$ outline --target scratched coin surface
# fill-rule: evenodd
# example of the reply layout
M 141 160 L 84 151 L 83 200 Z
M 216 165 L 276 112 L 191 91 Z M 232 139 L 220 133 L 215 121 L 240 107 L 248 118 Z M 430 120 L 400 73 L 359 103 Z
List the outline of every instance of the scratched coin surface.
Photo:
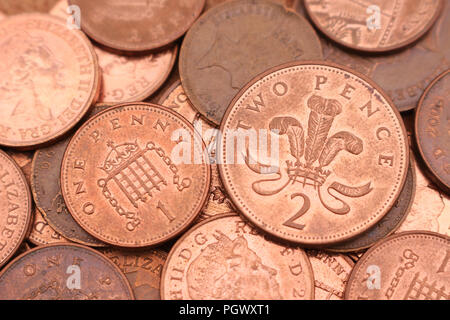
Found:
M 143 51 L 159 48 L 169 44 L 181 37 L 195 21 L 203 10 L 205 0 L 165 0 L 155 1 L 137 0 L 131 2 L 127 0 L 69 0 L 69 4 L 79 6 L 82 12 L 81 29 L 96 41 L 104 45 L 115 49 L 129 51 Z
M 14 254 L 18 249 L 29 231 L 32 217 L 32 203 L 30 190 L 25 177 L 21 170 L 14 160 L 0 149 L 0 206 L 1 210 L 0 215 L 0 266 L 3 266 Z
M 62 236 L 52 228 L 44 218 L 38 208 L 33 208 L 33 220 L 31 229 L 30 233 L 27 238 L 28 241 L 37 246 L 41 246 L 49 244 L 64 242 L 71 242 Z
M 365 232 L 351 239 L 327 248 L 327 250 L 338 252 L 347 252 L 358 251 L 366 249 L 393 233 L 397 229 L 398 229 L 407 216 L 413 204 L 416 186 L 416 181 L 414 165 L 413 161 L 411 161 L 405 184 L 397 200 L 391 209 L 376 225 Z
M 442 6 L 442 0 L 409 0 L 387 1 L 382 0 L 366 1 L 351 1 L 345 0 L 325 1 L 305 0 L 304 4 L 311 19 L 314 23 L 325 35 L 338 43 L 353 49 L 374 52 L 385 52 L 403 47 L 415 41 L 425 34 L 432 26 L 441 12 Z
M 179 80 L 169 87 L 159 100 L 159 104 L 168 108 L 180 114 L 193 124 L 195 129 L 202 134 L 202 138 L 206 145 L 211 165 L 211 184 L 207 201 L 202 210 L 199 220 L 203 220 L 210 217 L 220 214 L 233 212 L 235 211 L 231 201 L 226 195 L 223 185 L 220 179 L 218 167 L 216 161 L 217 152 L 216 151 L 218 130 L 208 123 L 193 107 L 184 91 Z
M 353 300 L 450 300 L 450 238 L 434 233 L 417 231 L 402 233 L 388 238 L 380 242 L 363 255 L 353 270 L 346 289 L 345 298 Z
M 418 108 L 416 112 L 415 125 L 416 140 L 418 148 L 423 159 L 428 168 L 436 179 L 438 184 L 442 185 L 445 190 L 450 194 L 450 68 L 431 83 L 420 100 Z
M 252 222 L 267 232 L 282 239 L 310 245 L 322 245 L 336 243 L 358 235 L 376 224 L 391 209 L 399 195 L 405 182 L 409 161 L 409 148 L 405 128 L 398 112 L 383 92 L 369 79 L 346 68 L 322 62 L 295 62 L 271 69 L 252 80 L 234 99 L 230 105 L 221 127 L 222 135 L 220 143 L 220 173 L 227 192 L 234 204 Z
M 297 247 L 289 247 L 266 240 L 263 235 L 235 214 L 228 214 L 211 218 L 197 225 L 186 233 L 180 238 L 172 249 L 163 270 L 161 285 L 161 297 L 165 300 L 304 300 L 314 299 L 314 277 L 310 262 L 304 251 Z
M 158 249 L 142 251 L 128 251 L 116 249 L 104 249 L 101 252 L 118 266 L 127 278 L 132 288 L 136 300 L 160 300 L 160 289 L 161 273 L 165 262 L 167 258 L 167 252 Z
M 353 51 L 344 48 L 322 38 L 323 51 L 325 60 L 344 65 L 369 76 L 386 91 L 401 112 L 417 108 L 419 100 L 427 86 L 438 76 L 450 67 L 450 38 L 447 33 L 450 28 L 450 4 L 445 0 L 442 13 L 430 31 L 413 46 L 385 55 L 361 55 Z
M 106 243 L 123 247 L 142 247 L 159 244 L 174 237 L 186 229 L 198 215 L 206 199 L 210 181 L 210 170 L 204 145 L 190 123 L 179 115 L 160 106 L 143 103 L 131 103 L 114 107 L 92 118 L 79 129 L 70 142 L 63 159 L 61 177 L 62 192 L 69 211 L 75 219 L 87 232 Z
M 349 258 L 340 254 L 331 254 L 320 251 L 312 250 L 308 250 L 307 254 L 313 270 L 315 283 L 315 300 L 344 300 L 344 293 L 346 284 L 352 269 L 355 263 Z
M 33 249 L 18 257 L 0 272 L 0 299 L 5 300 L 129 300 L 134 299 L 132 290 L 125 276 L 118 267 L 104 256 L 89 248 L 73 244 L 55 244 Z
M 195 108 L 205 117 L 218 126 L 231 100 L 247 82 L 260 73 L 270 68 L 290 61 L 318 59 L 322 59 L 322 50 L 318 37 L 309 23 L 302 17 L 293 12 L 288 11 L 282 6 L 267 0 L 244 0 L 227 2 L 211 9 L 200 18 L 189 31 L 184 39 L 180 53 L 180 74 L 182 83 L 187 95 Z
M 0 144 L 13 147 L 30 147 L 44 144 L 61 136 L 74 126 L 85 114 L 96 97 L 99 84 L 99 76 L 97 59 L 92 46 L 86 36 L 80 30 L 70 30 L 64 21 L 52 16 L 40 14 L 24 14 L 1 20 L 0 25 L 0 34 L 2 39 L 0 43 L 0 60 L 4 62 L 0 69 Z

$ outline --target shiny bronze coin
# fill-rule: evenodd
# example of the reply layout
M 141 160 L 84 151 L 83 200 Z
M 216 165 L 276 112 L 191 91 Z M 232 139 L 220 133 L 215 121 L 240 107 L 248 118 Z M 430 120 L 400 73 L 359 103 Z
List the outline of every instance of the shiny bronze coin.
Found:
M 260 73 L 272 67 L 295 60 L 321 59 L 322 55 L 320 42 L 312 27 L 306 20 L 293 12 L 288 11 L 280 5 L 267 0 L 242 0 L 227 2 L 210 10 L 201 17 L 188 32 L 183 42 L 180 54 L 180 72 L 182 83 L 187 95 L 195 108 L 209 120 L 217 125 L 220 123 L 227 108 L 232 99 L 247 82 Z
M 18 257 L 0 272 L 0 299 L 5 300 L 127 300 L 134 299 L 132 290 L 125 276 L 116 265 L 102 255 L 89 248 L 73 244 L 55 244 L 33 249 Z
M 61 180 L 62 192 L 69 211 L 82 228 L 95 237 L 107 243 L 122 247 L 142 247 L 156 245 L 175 237 L 187 228 L 199 214 L 207 196 L 210 180 L 210 170 L 204 145 L 190 123 L 179 115 L 160 106 L 143 103 L 131 103 L 114 107 L 92 118 L 80 128 L 71 140 L 64 156 L 61 171 Z
M 11 149 L 4 150 L 16 163 L 20 168 L 25 177 L 26 180 L 28 184 L 30 184 L 31 178 L 31 173 L 32 161 L 34 152 L 30 151 L 18 151 Z
M 160 300 L 160 289 L 161 273 L 165 262 L 167 258 L 167 253 L 161 250 L 134 251 L 127 251 L 116 249 L 106 249 L 101 251 L 104 255 L 116 264 L 126 276 L 132 288 L 136 300 Z
M 28 241 L 37 246 L 41 246 L 49 244 L 64 242 L 71 242 L 62 236 L 52 228 L 44 218 L 38 208 L 33 208 L 33 215 L 34 219 L 33 219 L 31 231 L 27 238 Z
M 153 94 L 165 81 L 169 75 L 175 62 L 178 51 L 178 46 L 174 45 L 160 52 L 129 56 L 107 51 L 99 46 L 93 45 L 98 58 L 99 65 L 102 70 L 102 88 L 98 102 L 119 103 L 141 101 Z M 62 0 L 52 9 L 51 14 L 65 18 L 69 17 L 67 10 L 68 6 L 68 0 Z
M 235 214 L 214 217 L 203 222 L 191 229 L 180 238 L 172 249 L 163 270 L 161 285 L 161 297 L 165 300 L 304 300 L 314 299 L 314 277 L 310 262 L 304 251 L 300 248 L 281 245 L 268 240 L 254 228 Z
M 96 41 L 111 48 L 128 51 L 144 51 L 159 48 L 172 43 L 183 35 L 200 15 L 204 6 L 205 0 L 190 0 L 142 1 L 116 0 L 98 0 L 94 1 L 88 0 L 69 0 L 69 4 L 79 6 L 82 12 L 81 29 Z
M 444 193 L 432 182 L 429 179 L 424 173 L 425 168 L 422 168 L 422 163 L 419 158 L 415 163 L 416 187 L 413 204 L 406 217 L 396 232 L 420 230 L 435 232 L 439 233 L 443 235 L 450 236 L 450 196 Z
M 52 16 L 40 14 L 24 14 L 1 20 L 0 25 L 1 44 L 0 59 L 3 63 L 0 68 L 0 75 L 2 79 L 0 86 L 0 144 L 13 147 L 28 148 L 35 147 L 49 142 L 60 137 L 70 129 L 74 127 L 86 113 L 97 94 L 99 83 L 99 75 L 96 55 L 91 44 L 84 34 L 78 30 L 69 30 L 64 21 Z
M 326 248 L 328 250 L 338 252 L 348 252 L 364 250 L 370 247 L 380 240 L 384 239 L 398 229 L 408 214 L 414 201 L 416 182 L 414 164 L 412 158 L 408 171 L 405 184 L 397 200 L 394 205 L 389 211 L 376 225 L 365 232 L 351 239 Z
M 344 293 L 346 284 L 352 270 L 354 263 L 351 259 L 343 255 L 326 253 L 321 251 L 310 250 L 306 252 L 312 266 L 315 282 L 315 300 L 344 300 Z
M 4 0 L 0 0 L 0 11 L 1 11 L 9 15 L 14 15 L 29 12 L 36 12 L 47 13 L 55 4 L 59 0 Z
M 1 210 L 0 217 L 0 266 L 4 265 L 15 253 L 18 249 L 29 231 L 32 217 L 32 205 L 31 194 L 25 177 L 21 170 L 14 160 L 0 149 L 0 206 Z
M 346 289 L 345 298 L 351 300 L 450 300 L 450 263 L 450 238 L 429 232 L 421 232 L 417 231 L 398 234 L 390 237 L 380 242 L 363 255 L 353 270 Z
M 384 52 L 404 47 L 420 38 L 431 28 L 441 12 L 442 6 L 442 0 L 409 0 L 387 1 L 381 0 L 369 1 L 365 0 L 359 1 L 338 0 L 328 1 L 304 0 L 305 7 L 312 21 L 327 37 L 340 44 L 353 49 L 371 52 Z
M 311 246 L 335 244 L 363 233 L 383 218 L 395 203 L 404 185 L 409 163 L 409 147 L 404 125 L 397 110 L 379 87 L 366 77 L 343 67 L 322 62 L 295 62 L 274 68 L 258 76 L 242 89 L 230 105 L 221 127 L 222 135 L 220 143 L 220 173 L 227 192 L 236 207 L 252 222 L 265 231 L 279 238 Z
M 198 221 L 201 221 L 216 215 L 233 212 L 235 211 L 231 201 L 226 195 L 225 190 L 219 176 L 219 170 L 215 160 L 217 153 L 216 151 L 218 130 L 216 129 L 206 121 L 200 115 L 193 107 L 185 93 L 179 80 L 164 93 L 159 102 L 159 104 L 168 108 L 180 114 L 193 124 L 195 128 L 201 132 L 203 140 L 207 148 L 211 164 L 211 184 L 207 201 L 203 209 Z
M 415 124 L 416 142 L 421 155 L 425 163 L 439 184 L 450 194 L 450 68 L 431 83 L 424 93 L 419 103 L 416 113 Z

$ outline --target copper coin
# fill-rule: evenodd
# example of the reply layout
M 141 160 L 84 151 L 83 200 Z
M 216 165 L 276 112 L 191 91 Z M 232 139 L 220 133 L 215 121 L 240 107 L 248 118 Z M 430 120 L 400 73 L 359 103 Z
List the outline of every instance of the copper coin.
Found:
M 387 1 L 381 0 L 369 1 L 365 0 L 359 1 L 337 0 L 329 2 L 310 0 L 305 0 L 304 4 L 312 21 L 325 35 L 338 43 L 353 49 L 372 52 L 384 52 L 404 47 L 420 38 L 431 28 L 441 12 L 442 6 L 442 0 L 409 0 Z
M 420 101 L 416 112 L 415 125 L 415 129 L 417 145 L 424 162 L 437 180 L 438 184 L 443 186 L 444 189 L 450 193 L 450 68 L 431 83 L 424 93 Z
M 55 244 L 33 249 L 18 257 L 5 268 L 0 274 L 0 299 L 5 300 L 126 300 L 134 299 L 133 292 L 126 278 L 119 268 L 104 256 L 89 248 L 73 244 Z
M 388 238 L 379 243 L 368 251 L 358 262 L 352 272 L 346 289 L 345 298 L 351 300 L 450 300 L 450 285 L 450 238 L 429 232 L 416 232 L 402 233 Z
M 127 251 L 116 249 L 106 249 L 101 252 L 117 265 L 126 276 L 132 288 L 136 300 L 160 300 L 160 289 L 161 273 L 165 262 L 167 258 L 167 253 L 161 250 L 131 251 Z
M 204 11 L 206 12 L 208 10 L 216 6 L 226 2 L 233 1 L 231 0 L 206 0 L 205 5 Z M 293 1 L 291 0 L 269 0 L 272 2 L 277 3 L 282 5 L 286 5 L 291 2 Z
M 51 141 L 60 137 L 75 125 L 85 115 L 96 96 L 99 83 L 99 77 L 97 59 L 89 41 L 80 31 L 68 29 L 64 21 L 48 15 L 36 14 L 25 14 L 5 19 L 0 22 L 0 34 L 3 40 L 1 41 L 0 60 L 4 62 L 0 70 L 2 80 L 0 86 L 0 108 L 1 112 L 0 129 L 0 144 L 13 147 L 35 147 Z
M 235 214 L 228 214 L 211 218 L 197 225 L 186 233 L 180 238 L 172 249 L 163 270 L 161 285 L 161 297 L 165 300 L 280 300 L 284 299 L 295 300 L 305 300 L 314 299 L 314 277 L 309 260 L 302 248 L 286 246 L 267 240 L 250 225 Z
M 94 1 L 86 0 L 69 0 L 69 4 L 79 6 L 82 12 L 81 27 L 91 38 L 104 45 L 115 49 L 129 51 L 142 51 L 156 49 L 172 43 L 183 35 L 200 15 L 204 6 L 205 0 L 186 0 L 144 1 L 138 0 L 131 3 L 127 0 L 98 0 Z
M 47 13 L 55 4 L 59 0 L 19 0 L 21 1 L 13 0 L 0 0 L 0 10 L 4 12 L 9 15 L 14 15 L 23 13 L 28 12 L 38 12 Z
M 331 254 L 320 251 L 310 250 L 306 252 L 312 266 L 315 282 L 315 300 L 344 300 L 344 293 L 346 284 L 352 269 L 355 263 L 349 258 L 340 254 Z
M 201 17 L 188 32 L 183 42 L 180 54 L 180 72 L 182 83 L 187 95 L 195 108 L 205 117 L 217 125 L 220 123 L 227 108 L 232 99 L 246 83 L 258 74 L 272 67 L 295 60 L 321 59 L 322 55 L 320 42 L 312 27 L 306 20 L 293 12 L 288 11 L 280 5 L 267 0 L 243 0 L 227 2 L 210 10 Z
M 361 55 L 341 47 L 323 39 L 322 43 L 323 47 L 325 60 L 344 65 L 369 76 L 386 91 L 393 101 L 396 107 L 402 112 L 416 108 L 419 100 L 427 86 L 440 74 L 450 66 L 450 38 L 447 33 L 450 28 L 450 6 L 448 1 L 444 1 L 444 6 L 441 15 L 430 31 L 413 46 L 387 55 Z
M 359 251 L 370 247 L 380 240 L 381 240 L 393 233 L 397 229 L 398 229 L 408 214 L 414 201 L 414 198 L 416 183 L 414 164 L 412 158 L 408 171 L 405 184 L 397 200 L 394 205 L 389 211 L 376 225 L 365 232 L 351 239 L 327 248 L 327 250 L 338 252 L 346 252 Z
M 382 90 L 368 78 L 344 67 L 323 62 L 295 62 L 271 69 L 257 77 L 244 87 L 231 103 L 221 127 L 222 135 L 220 145 L 220 173 L 228 194 L 239 210 L 253 223 L 268 233 L 283 239 L 308 245 L 329 245 L 351 238 L 369 229 L 385 216 L 397 199 L 405 182 L 409 161 L 409 148 L 405 128 L 398 112 Z M 258 147 L 258 140 L 266 141 L 267 148 Z M 246 135 L 252 142 L 246 142 Z
M 64 242 L 71 242 L 62 236 L 51 227 L 44 218 L 38 208 L 33 208 L 33 215 L 34 219 L 33 219 L 31 231 L 27 238 L 28 241 L 37 246 L 41 246 L 49 244 Z
M 421 161 L 417 160 L 416 159 L 415 164 L 416 187 L 413 204 L 406 217 L 396 232 L 420 230 L 435 232 L 439 233 L 443 235 L 450 236 L 450 196 L 442 192 L 424 173 L 424 169 Z
M 147 53 L 140 55 L 135 55 L 131 56 L 110 52 L 95 44 L 94 47 L 102 73 L 102 87 L 101 94 L 99 98 L 99 102 L 116 103 L 120 103 L 138 101 L 142 101 L 151 95 L 162 85 L 169 75 L 175 61 L 178 51 L 178 46 L 174 45 L 162 51 L 155 53 Z M 68 0 L 62 0 L 52 9 L 51 14 L 65 18 L 69 17 L 68 10 Z
M 218 166 L 215 162 L 217 153 L 216 152 L 217 138 L 218 130 L 216 129 L 206 121 L 200 115 L 193 107 L 185 93 L 180 81 L 177 81 L 165 92 L 159 101 L 160 104 L 180 114 L 193 124 L 195 128 L 199 130 L 206 145 L 210 159 L 211 165 L 211 184 L 208 199 L 199 218 L 201 220 L 220 214 L 233 212 L 235 211 L 231 201 L 226 195 L 225 190 L 219 176 Z
M 63 195 L 70 213 L 85 230 L 97 238 L 109 244 L 124 247 L 143 247 L 159 244 L 174 237 L 186 229 L 198 215 L 206 199 L 210 180 L 210 172 L 204 145 L 189 122 L 175 113 L 156 105 L 141 103 L 131 103 L 114 107 L 89 120 L 72 138 L 64 156 L 61 171 L 61 183 Z
M 11 157 L 0 149 L 0 207 L 2 212 L 0 214 L 0 266 L 4 265 L 14 254 L 18 249 L 29 231 L 32 215 L 32 205 L 31 194 L 25 177 L 21 170 Z

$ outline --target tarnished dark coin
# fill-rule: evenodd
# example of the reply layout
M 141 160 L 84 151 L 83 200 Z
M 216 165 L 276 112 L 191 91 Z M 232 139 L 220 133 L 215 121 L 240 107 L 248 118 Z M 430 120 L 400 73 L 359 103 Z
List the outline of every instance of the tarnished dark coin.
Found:
M 179 115 L 160 106 L 146 103 L 130 103 L 113 107 L 89 120 L 80 128 L 71 140 L 64 155 L 61 170 L 61 182 L 62 192 L 69 211 L 82 228 L 103 242 L 122 247 L 145 247 L 160 244 L 176 236 L 188 228 L 200 212 L 207 197 L 210 180 L 210 170 L 203 142 L 190 123 Z
M 325 60 L 344 65 L 369 76 L 386 91 L 393 101 L 396 107 L 402 112 L 416 108 L 419 100 L 427 86 L 440 74 L 450 67 L 450 38 L 447 33 L 450 28 L 450 1 L 444 1 L 444 6 L 442 12 L 432 29 L 413 46 L 385 55 L 362 55 L 328 41 L 322 37 L 323 52 Z
M 232 99 L 245 84 L 258 74 L 270 68 L 290 61 L 318 59 L 322 58 L 321 46 L 318 37 L 309 23 L 302 17 L 293 12 L 288 11 L 282 6 L 267 0 L 242 0 L 227 2 L 211 9 L 198 20 L 189 31 L 184 39 L 180 53 L 180 75 L 184 90 L 195 108 L 209 120 L 218 125 Z
M 11 157 L 7 155 L 4 151 L 0 150 L 0 267 L 4 265 L 15 253 L 21 245 L 26 236 L 29 231 L 32 218 L 32 202 L 31 195 L 28 184 L 24 175 L 19 167 Z
M 349 279 L 345 294 L 346 300 L 450 300 L 450 238 L 431 232 L 412 231 L 392 236 L 378 243 L 363 255 L 354 268 Z
M 89 248 L 73 244 L 55 244 L 33 249 L 18 257 L 0 272 L 0 300 L 127 300 L 134 299 L 132 290 L 125 276 L 116 265 L 102 255 Z
M 415 125 L 416 140 L 418 148 L 423 159 L 428 168 L 439 185 L 442 185 L 445 190 L 450 194 L 450 68 L 435 79 L 425 91 L 420 101 L 416 112 Z
M 243 88 L 230 105 L 221 127 L 220 156 L 219 168 L 223 183 L 229 196 L 238 209 L 255 225 L 276 237 L 310 246 L 326 246 L 347 240 L 368 230 L 384 217 L 395 203 L 404 185 L 409 165 L 409 145 L 402 119 L 387 95 L 372 81 L 363 75 L 341 66 L 318 61 L 314 62 L 295 62 L 273 68 L 258 76 Z
M 169 44 L 181 37 L 198 17 L 203 9 L 205 0 L 176 0 L 154 1 L 139 0 L 131 2 L 127 0 L 69 0 L 69 4 L 79 6 L 82 12 L 81 27 L 91 38 L 104 45 L 115 49 L 129 51 L 144 51 L 159 48 Z
M 403 0 L 391 1 L 379 0 L 369 1 L 365 0 L 361 1 L 336 0 L 329 1 L 303 0 L 309 15 L 316 26 L 330 38 L 340 44 L 354 49 L 372 52 L 384 52 L 404 47 L 420 38 L 430 29 L 441 12 L 442 6 L 442 0 Z
M 41 246 L 51 244 L 63 242 L 71 242 L 65 238 L 53 229 L 43 217 L 41 212 L 37 208 L 33 208 L 33 220 L 30 233 L 27 238 L 28 241 L 37 246 Z
M 136 300 L 160 300 L 160 285 L 162 269 L 167 257 L 167 252 L 158 249 L 141 251 L 128 251 L 117 249 L 105 249 L 100 251 L 118 266 L 127 278 L 132 288 Z
M 411 154 L 411 162 L 406 179 L 405 184 L 396 202 L 389 212 L 373 227 L 367 231 L 347 241 L 328 247 L 327 250 L 338 252 L 347 252 L 358 251 L 366 249 L 393 233 L 403 222 L 408 214 L 414 200 L 416 185 L 416 180 L 413 159 Z
M 179 239 L 172 249 L 163 270 L 161 285 L 161 297 L 165 300 L 305 300 L 314 299 L 314 276 L 308 257 L 301 248 L 282 245 L 268 240 L 249 224 L 233 213 L 214 217 L 203 222 L 192 228 Z

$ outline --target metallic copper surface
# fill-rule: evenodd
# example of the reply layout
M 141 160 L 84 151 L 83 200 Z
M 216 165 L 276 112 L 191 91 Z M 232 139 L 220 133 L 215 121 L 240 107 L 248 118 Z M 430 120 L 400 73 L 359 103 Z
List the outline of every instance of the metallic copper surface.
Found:
M 178 51 L 178 45 L 173 45 L 162 51 L 155 53 L 148 53 L 140 55 L 123 55 L 116 53 L 110 52 L 97 45 L 93 45 L 98 58 L 98 63 L 102 70 L 102 89 L 98 102 L 117 103 L 140 101 L 145 99 L 151 95 L 162 85 L 169 75 L 175 62 Z M 68 4 L 68 0 L 62 0 L 52 9 L 51 14 L 62 17 L 65 19 L 69 16 L 67 12 Z
M 370 0 L 353 1 L 345 0 L 324 1 L 310 0 L 304 0 L 305 7 L 312 21 L 325 35 L 342 45 L 354 49 L 372 52 L 384 52 L 404 47 L 420 38 L 432 27 L 442 10 L 442 0 L 400 0 L 396 1 Z
M 416 180 L 413 160 L 411 157 L 411 162 L 408 171 L 405 184 L 397 200 L 391 209 L 376 225 L 367 231 L 351 239 L 327 248 L 327 250 L 338 252 L 346 252 L 359 251 L 370 247 L 380 240 L 381 240 L 393 233 L 397 229 L 398 229 L 408 214 L 414 201 L 414 198 L 416 186 Z
M 57 244 L 33 249 L 18 257 L 0 272 L 0 299 L 5 300 L 125 300 L 134 299 L 132 289 L 120 269 L 104 256 L 89 248 L 73 244 Z
M 82 228 L 103 242 L 122 247 L 142 247 L 156 245 L 175 237 L 187 228 L 197 216 L 206 200 L 210 181 L 210 168 L 207 163 L 205 147 L 200 138 L 190 123 L 179 115 L 160 106 L 143 103 L 131 103 L 114 107 L 96 116 L 85 123 L 74 136 L 70 142 L 63 159 L 61 177 L 62 192 L 69 211 Z
M 208 10 L 216 6 L 226 2 L 233 1 L 231 0 L 206 0 L 205 5 L 204 11 L 206 12 Z M 291 0 L 269 0 L 269 1 L 286 6 L 287 6 L 293 1 Z
M 345 298 L 353 300 L 357 299 L 362 300 L 450 300 L 450 267 L 449 263 L 450 251 L 450 238 L 433 233 L 418 231 L 398 234 L 385 239 L 369 250 L 358 262 L 352 272 L 346 289 Z
M 167 258 L 167 253 L 161 250 L 131 251 L 127 251 L 116 249 L 105 249 L 100 251 L 118 266 L 127 278 L 132 288 L 136 300 L 160 300 L 160 289 L 161 273 L 165 262 Z
M 28 241 L 37 246 L 41 246 L 49 244 L 64 242 L 71 242 L 63 237 L 50 226 L 44 218 L 41 213 L 37 208 L 33 208 L 33 219 L 31 231 L 27 238 Z
M 424 173 L 423 165 L 418 158 L 415 162 L 416 188 L 413 204 L 406 218 L 402 223 L 396 232 L 420 230 L 435 232 L 439 233 L 443 235 L 450 236 L 450 196 L 442 192 Z
M 0 267 L 4 265 L 15 253 L 18 249 L 29 231 L 32 215 L 32 202 L 30 190 L 25 177 L 20 168 L 11 157 L 7 155 L 4 151 L 0 150 L 0 242 Z
M 81 31 L 68 29 L 64 21 L 48 15 L 36 14 L 24 14 L 1 20 L 0 25 L 0 33 L 2 40 L 0 44 L 0 59 L 3 63 L 0 68 L 0 76 L 2 80 L 0 84 L 0 144 L 13 147 L 29 148 L 38 146 L 60 137 L 70 129 L 85 115 L 96 96 L 99 83 L 99 75 L 96 55 L 91 44 Z
M 343 255 L 326 253 L 321 251 L 310 250 L 306 252 L 313 269 L 315 284 L 315 300 L 343 300 L 345 288 L 348 278 L 353 267 L 354 263 L 351 259 Z
M 320 42 L 314 30 L 306 20 L 293 12 L 288 11 L 279 5 L 267 0 L 244 0 L 240 1 L 231 1 L 219 6 L 215 7 L 204 14 L 191 28 L 184 39 L 180 53 L 180 73 L 182 83 L 187 95 L 195 108 L 205 117 L 218 126 L 231 100 L 247 82 L 260 73 L 270 68 L 280 64 L 296 60 L 321 59 L 322 55 Z
M 129 51 L 141 51 L 150 50 L 162 47 L 171 43 L 183 35 L 199 16 L 203 9 L 205 0 L 182 0 L 150 1 L 140 0 L 131 2 L 127 0 L 98 0 L 94 1 L 88 0 L 69 0 L 69 4 L 79 6 L 82 12 L 81 27 L 91 38 L 104 45 L 115 49 Z
M 47 13 L 55 4 L 59 0 L 4 0 L 0 0 L 0 11 L 1 11 L 9 15 L 14 15 L 23 13 L 28 12 L 38 12 Z
M 314 299 L 314 277 L 310 262 L 305 253 L 301 248 L 286 246 L 269 241 L 261 234 L 238 216 L 229 214 L 211 218 L 197 225 L 191 229 L 180 238 L 172 249 L 163 270 L 161 285 L 161 297 L 165 300 L 265 300 L 273 299 L 280 300 L 284 299 L 301 300 Z
M 409 163 L 409 146 L 404 126 L 399 114 L 391 102 L 377 85 L 363 75 L 342 67 L 322 62 L 295 62 L 271 69 L 252 80 L 233 100 L 222 123 L 221 156 L 220 173 L 228 194 L 238 209 L 252 222 L 270 234 L 286 240 L 309 245 L 327 245 L 346 240 L 366 231 L 383 218 L 395 203 L 404 185 Z M 232 143 L 251 133 L 255 136 L 263 129 L 267 130 L 266 139 L 260 134 L 259 140 L 264 139 L 270 146 L 273 142 L 278 155 L 257 147 L 256 143 Z
M 442 186 L 450 195 L 450 69 L 449 69 L 435 79 L 425 91 L 420 101 L 416 111 L 415 126 L 416 140 L 418 148 L 423 159 L 428 168 L 436 179 L 438 184 Z
M 447 33 L 450 28 L 450 5 L 449 1 L 444 1 L 444 6 L 441 15 L 430 31 L 413 46 L 385 55 L 362 55 L 334 44 L 322 37 L 322 42 L 325 60 L 344 65 L 369 76 L 388 93 L 396 106 L 402 112 L 416 108 L 417 104 L 425 89 L 435 78 L 450 66 L 450 38 Z
M 223 185 L 220 179 L 218 166 L 215 162 L 216 154 L 217 135 L 218 131 L 203 118 L 193 107 L 185 93 L 179 80 L 164 93 L 159 102 L 159 104 L 168 108 L 180 114 L 193 124 L 195 128 L 202 129 L 202 138 L 207 148 L 211 163 L 211 184 L 207 201 L 203 209 L 198 221 L 200 221 L 219 214 L 234 212 L 235 210 L 230 199 L 226 195 Z

